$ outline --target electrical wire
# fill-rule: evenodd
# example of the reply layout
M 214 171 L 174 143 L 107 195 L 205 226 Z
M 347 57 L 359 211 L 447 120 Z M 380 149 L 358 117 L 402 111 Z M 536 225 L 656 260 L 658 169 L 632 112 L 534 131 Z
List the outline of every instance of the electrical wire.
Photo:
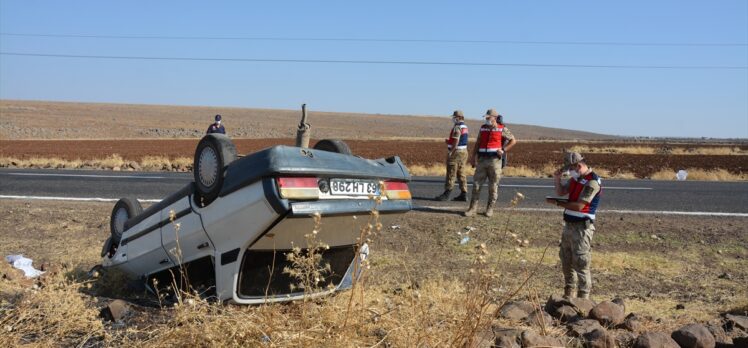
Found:
M 369 38 L 338 38 L 332 37 L 324 38 L 302 37 L 275 37 L 211 36 L 150 36 L 128 35 L 90 35 L 68 34 L 41 34 L 19 33 L 0 33 L 3 36 L 32 37 L 67 38 L 108 39 L 133 39 L 156 40 L 235 40 L 258 41 L 319 41 L 342 42 L 381 42 L 404 43 L 448 43 L 471 44 L 505 44 L 528 45 L 573 45 L 596 46 L 628 46 L 701 47 L 721 47 L 739 46 L 748 47 L 748 43 L 688 43 L 666 42 L 615 42 L 593 41 L 533 41 L 511 40 L 461 40 L 439 39 L 391 39 Z
M 553 68 L 585 68 L 608 69 L 670 69 L 693 70 L 748 70 L 748 66 L 685 66 L 663 65 L 603 65 L 581 64 L 546 64 L 524 63 L 502 63 L 480 62 L 450 62 L 428 61 L 392 61 L 370 60 L 339 60 L 317 59 L 282 59 L 260 58 L 221 58 L 199 57 L 166 57 L 144 56 L 124 56 L 90 55 L 50 54 L 34 53 L 4 52 L 0 51 L 0 55 L 14 56 L 60 58 L 100 59 L 119 60 L 141 60 L 164 61 L 206 61 L 229 62 L 257 62 L 280 63 L 317 63 L 340 64 L 365 64 L 398 65 L 464 66 L 495 67 L 530 67 Z

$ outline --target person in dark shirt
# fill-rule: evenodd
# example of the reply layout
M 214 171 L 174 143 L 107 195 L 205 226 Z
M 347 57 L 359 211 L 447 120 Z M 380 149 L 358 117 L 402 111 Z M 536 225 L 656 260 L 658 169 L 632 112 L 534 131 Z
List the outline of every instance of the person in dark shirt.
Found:
M 220 114 L 215 115 L 215 122 L 209 126 L 209 127 L 206 133 L 207 134 L 215 133 L 226 134 L 225 128 L 224 127 L 221 123 L 222 118 Z

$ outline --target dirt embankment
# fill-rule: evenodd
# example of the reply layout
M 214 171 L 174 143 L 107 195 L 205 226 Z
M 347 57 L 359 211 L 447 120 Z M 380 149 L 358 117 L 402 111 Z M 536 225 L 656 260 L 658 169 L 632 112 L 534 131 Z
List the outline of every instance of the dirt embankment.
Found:
M 143 139 L 120 140 L 0 140 L 0 157 L 26 159 L 38 157 L 57 158 L 68 160 L 86 160 L 104 158 L 116 153 L 126 160 L 139 160 L 147 156 L 158 156 L 170 158 L 192 158 L 198 139 L 153 140 Z M 675 145 L 650 142 L 647 146 L 665 150 L 649 154 L 615 153 L 592 153 L 584 154 L 593 167 L 605 169 L 612 173 L 619 172 L 634 173 L 636 177 L 645 178 L 662 169 L 674 169 L 695 168 L 709 170 L 720 168 L 736 174 L 748 173 L 748 155 L 701 155 L 667 154 L 667 150 Z M 409 165 L 430 165 L 444 162 L 446 151 L 443 142 L 430 140 L 390 140 L 386 141 L 366 140 L 346 140 L 354 154 L 367 158 L 378 158 L 398 155 Z M 512 150 L 509 157 L 509 165 L 515 167 L 523 166 L 535 170 L 541 170 L 549 164 L 560 163 L 562 151 L 579 145 L 579 142 L 535 142 L 521 141 Z M 251 153 L 264 148 L 276 145 L 294 145 L 294 139 L 290 138 L 274 139 L 233 139 L 240 153 Z M 629 143 L 603 142 L 589 142 L 584 146 L 604 148 L 634 146 Z M 698 144 L 677 144 L 682 149 L 716 148 L 724 145 Z M 742 151 L 748 150 L 748 143 L 732 145 Z

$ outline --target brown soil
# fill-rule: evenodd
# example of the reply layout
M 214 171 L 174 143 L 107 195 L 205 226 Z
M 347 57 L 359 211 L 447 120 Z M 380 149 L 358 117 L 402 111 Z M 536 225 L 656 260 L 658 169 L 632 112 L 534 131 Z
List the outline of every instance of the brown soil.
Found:
M 212 121 L 215 114 L 221 114 L 228 133 L 235 138 L 294 138 L 301 114 L 300 110 L 257 109 L 225 107 L 192 107 L 182 106 L 56 102 L 36 101 L 0 100 L 0 139 L 112 139 L 135 138 L 196 138 L 202 135 Z M 322 138 L 375 139 L 396 137 L 413 138 L 444 138 L 449 131 L 451 110 L 445 110 L 443 115 L 393 115 L 321 112 L 310 106 L 308 114 L 314 136 Z M 523 139 L 610 139 L 616 137 L 580 131 L 518 124 L 512 121 L 520 118 L 507 115 L 506 120 L 514 134 Z M 478 129 L 480 121 L 470 119 L 467 124 L 474 129 Z M 483 115 L 472 115 L 476 119 Z
M 192 158 L 198 139 L 151 140 L 143 139 L 128 139 L 126 140 L 0 140 L 0 156 L 24 159 L 36 157 L 55 157 L 68 160 L 81 159 L 101 159 L 113 154 L 118 154 L 127 160 L 138 160 L 145 156 L 185 157 Z M 674 155 L 664 154 L 648 155 L 626 154 L 606 154 L 595 153 L 585 155 L 592 166 L 606 169 L 612 172 L 630 172 L 641 178 L 647 177 L 661 169 L 667 168 L 676 170 L 686 168 L 712 169 L 721 168 L 736 174 L 748 172 L 748 156 L 714 155 Z M 426 165 L 443 162 L 446 151 L 443 142 L 430 140 L 392 140 L 386 141 L 364 140 L 346 140 L 354 154 L 367 158 L 377 158 L 399 155 L 407 165 L 420 164 Z M 575 142 L 535 142 L 521 141 L 511 151 L 509 161 L 510 166 L 525 166 L 532 169 L 539 170 L 549 163 L 559 163 L 563 150 L 579 144 Z M 295 140 L 289 138 L 284 139 L 233 139 L 240 153 L 247 154 L 271 146 L 280 144 L 293 145 Z M 584 143 L 589 147 L 635 146 L 629 143 L 604 142 Z M 692 148 L 724 145 L 702 144 L 678 144 L 677 147 Z M 673 145 L 657 143 L 648 143 L 645 145 L 660 148 Z M 748 149 L 748 143 L 734 145 L 743 149 Z

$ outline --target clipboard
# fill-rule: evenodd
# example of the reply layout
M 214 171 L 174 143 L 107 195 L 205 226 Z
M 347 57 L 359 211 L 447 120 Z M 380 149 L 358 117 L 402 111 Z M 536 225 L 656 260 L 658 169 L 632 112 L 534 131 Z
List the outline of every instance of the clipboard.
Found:
M 547 197 L 544 198 L 554 200 L 558 202 L 567 203 L 569 202 L 569 199 L 565 197 L 545 196 Z

